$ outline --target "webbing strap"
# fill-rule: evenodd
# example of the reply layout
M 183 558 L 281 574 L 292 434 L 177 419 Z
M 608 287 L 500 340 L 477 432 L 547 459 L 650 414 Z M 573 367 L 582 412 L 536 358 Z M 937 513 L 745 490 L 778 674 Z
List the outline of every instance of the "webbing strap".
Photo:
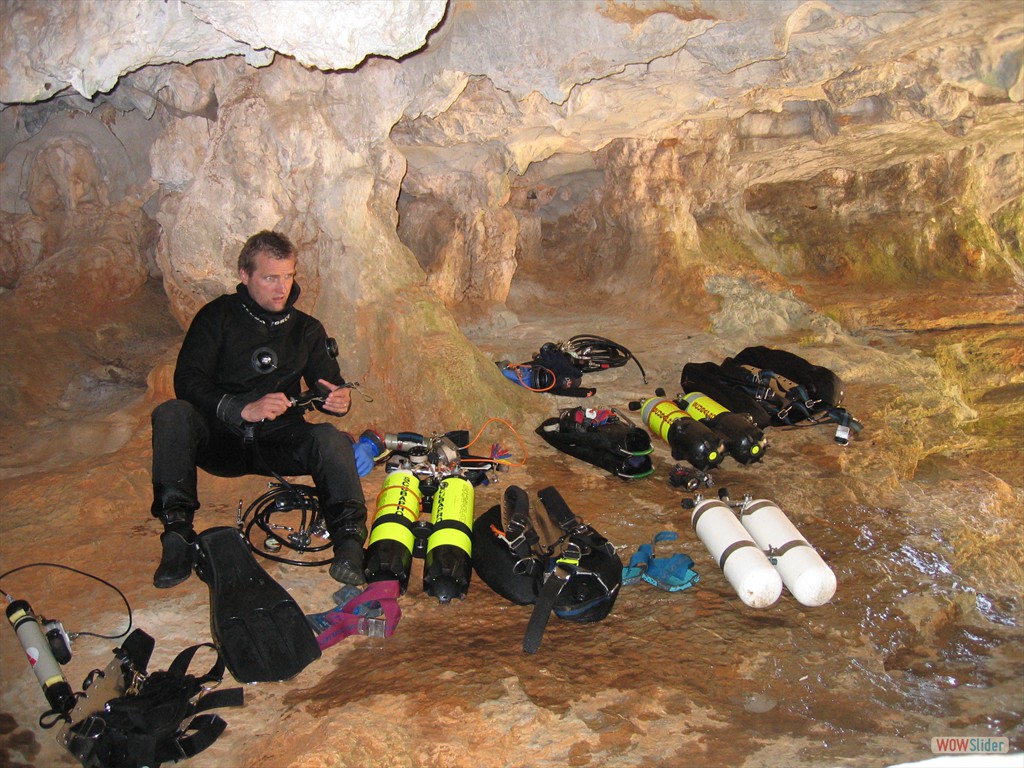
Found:
M 530 517 L 530 506 L 528 494 L 520 487 L 511 484 L 504 492 L 502 503 L 499 513 L 503 529 L 502 536 L 514 554 L 520 559 L 531 557 L 535 546 L 539 540 Z
M 158 746 L 155 752 L 155 760 L 156 764 L 190 758 L 203 751 L 215 742 L 226 728 L 227 724 L 221 717 L 215 714 L 204 714 L 192 719 L 181 736 L 162 743 Z
M 209 670 L 205 675 L 195 678 L 200 685 L 207 682 L 220 682 L 224 676 L 225 668 L 225 662 L 213 643 L 202 643 L 184 649 L 174 659 L 168 669 L 169 673 L 184 678 L 191 663 L 196 653 L 203 648 L 210 648 L 216 653 L 216 660 Z
M 242 706 L 244 702 L 244 692 L 242 688 L 232 688 L 230 689 L 221 689 L 213 690 L 201 696 L 194 709 L 194 713 L 201 713 L 216 708 L 227 707 Z
M 548 576 L 534 606 L 523 640 L 523 652 L 533 654 L 539 649 L 544 631 L 554 608 L 555 601 L 568 580 L 568 574 L 564 577 L 560 576 L 559 568 L 557 565 L 555 570 Z
M 549 486 L 538 491 L 538 497 L 553 520 L 565 533 L 572 533 L 581 525 L 576 517 L 555 487 Z
M 694 529 L 696 529 L 698 522 L 705 512 L 713 507 L 718 508 L 719 505 L 706 504 L 695 510 L 693 514 L 691 523 Z M 725 506 L 723 503 L 719 506 Z M 726 507 L 727 511 L 728 507 Z
M 402 615 L 401 609 L 397 601 L 400 590 L 399 582 L 395 580 L 372 582 L 364 591 L 338 608 L 327 613 L 328 627 L 317 635 L 318 646 L 323 650 L 354 634 L 388 637 L 392 636 Z M 370 602 L 379 603 L 384 615 L 383 622 L 381 619 L 358 614 L 357 609 Z
M 614 546 L 581 519 L 576 516 L 555 487 L 549 486 L 538 491 L 538 497 L 551 518 L 577 545 L 581 544 L 594 550 L 604 551 L 610 554 L 614 554 Z
M 736 514 L 741 518 L 744 516 L 749 516 L 762 509 L 769 507 L 777 507 L 777 505 L 768 500 L 763 499 L 744 504 Z

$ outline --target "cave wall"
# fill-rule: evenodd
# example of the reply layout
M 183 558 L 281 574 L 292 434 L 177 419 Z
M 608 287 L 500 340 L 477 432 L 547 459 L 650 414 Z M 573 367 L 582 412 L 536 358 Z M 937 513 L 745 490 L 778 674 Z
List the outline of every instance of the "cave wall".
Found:
M 1007 735 L 1021 752 L 1021 426 L 1024 422 L 1024 348 L 1021 344 L 1024 8 L 1015 0 L 476 0 L 2 0 L 0 21 L 0 562 L 13 566 L 40 553 L 109 571 L 165 654 L 208 634 L 207 587 L 195 578 L 168 593 L 150 588 L 160 525 L 150 518 L 149 411 L 168 394 L 182 330 L 202 302 L 234 286 L 237 249 L 256 228 L 281 227 L 301 246 L 302 308 L 316 312 L 341 344 L 345 376 L 361 384 L 344 429 L 474 429 L 501 415 L 525 441 L 511 448 L 524 462 L 476 492 L 477 509 L 500 502 L 503 486 L 556 487 L 624 553 L 671 528 L 698 561 L 702 587 L 681 599 L 640 585 L 598 626 L 551 622 L 548 653 L 570 647 L 591 673 L 517 654 L 528 617 L 477 583 L 468 600 L 439 610 L 416 585 L 403 599 L 403 630 L 385 644 L 355 637 L 293 682 L 258 689 L 198 765 L 377 764 L 385 753 L 416 764 L 501 764 L 512 753 L 535 765 L 677 765 L 698 756 L 724 764 L 807 766 L 919 759 L 936 733 Z M 716 469 L 716 485 L 775 499 L 836 570 L 843 592 L 812 615 L 784 598 L 770 615 L 744 612 L 701 546 L 665 477 L 669 446 L 655 445 L 656 474 L 627 484 L 555 452 L 528 429 L 561 405 L 624 403 L 643 393 L 635 365 L 594 375 L 602 401 L 533 396 L 500 377 L 492 360 L 529 353 L 561 331 L 607 333 L 639 353 L 653 388 L 677 382 L 681 363 L 731 355 L 748 344 L 778 344 L 837 372 L 847 384 L 847 404 L 866 427 L 844 448 L 825 430 L 772 430 L 769 462 Z M 0 754 L 47 766 L 74 760 L 36 721 L 43 700 L 12 632 L 0 644 L 5 679 Z M 30 570 L 23 588 L 37 608 L 97 629 L 120 627 L 120 606 L 94 584 L 39 582 Z M 229 522 L 266 480 L 201 475 L 202 527 Z M 272 568 L 308 611 L 330 607 L 336 585 L 311 568 Z M 76 647 L 72 681 L 110 661 L 106 641 Z M 368 500 L 380 485 L 378 469 L 364 480 Z
M 0 192 L 0 274 L 4 317 L 46 312 L 58 295 L 66 318 L 95 317 L 140 296 L 148 279 L 160 281 L 172 316 L 182 328 L 202 303 L 235 285 L 235 254 L 248 234 L 267 226 L 286 230 L 301 248 L 302 306 L 320 316 L 340 341 L 347 376 L 376 384 L 375 408 L 405 415 L 411 403 L 473 420 L 522 408 L 488 360 L 463 338 L 458 321 L 508 322 L 536 302 L 611 301 L 649 312 L 715 308 L 716 277 L 745 270 L 783 291 L 790 280 L 819 279 L 868 286 L 946 279 L 1022 282 L 1021 128 L 1023 11 L 1014 2 L 748 2 L 356 3 L 45 3 L 20 0 L 4 4 Z M 25 377 L 5 377 L 6 408 L 30 406 Z M 2 342 L 14 357 L 31 328 L 20 328 Z M 62 383 L 54 380 L 34 400 L 60 395 Z

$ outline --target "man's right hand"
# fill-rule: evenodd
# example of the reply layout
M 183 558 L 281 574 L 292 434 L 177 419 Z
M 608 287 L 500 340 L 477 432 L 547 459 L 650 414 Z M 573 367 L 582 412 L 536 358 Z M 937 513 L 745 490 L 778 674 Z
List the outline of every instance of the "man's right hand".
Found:
M 264 421 L 272 421 L 287 411 L 290 406 L 290 400 L 284 393 L 275 392 L 268 394 L 253 402 L 246 405 L 241 412 L 241 416 L 245 421 L 253 423 Z

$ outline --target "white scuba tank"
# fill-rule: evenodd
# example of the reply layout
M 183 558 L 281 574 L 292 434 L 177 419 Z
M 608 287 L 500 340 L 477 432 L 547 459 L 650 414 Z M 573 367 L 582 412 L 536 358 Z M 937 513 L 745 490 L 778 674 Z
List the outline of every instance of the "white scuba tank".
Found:
M 786 587 L 796 600 L 806 606 L 815 607 L 827 603 L 834 596 L 837 586 L 837 581 L 834 573 L 817 552 L 775 503 L 764 499 L 748 501 L 739 510 L 739 521 L 761 551 L 768 552 Z
M 691 521 L 697 535 L 721 568 L 726 578 L 741 600 L 747 605 L 754 608 L 763 608 L 774 604 L 781 595 L 783 583 L 780 573 L 771 563 L 758 544 L 739 521 L 734 511 L 720 499 L 706 499 L 697 502 L 693 509 Z

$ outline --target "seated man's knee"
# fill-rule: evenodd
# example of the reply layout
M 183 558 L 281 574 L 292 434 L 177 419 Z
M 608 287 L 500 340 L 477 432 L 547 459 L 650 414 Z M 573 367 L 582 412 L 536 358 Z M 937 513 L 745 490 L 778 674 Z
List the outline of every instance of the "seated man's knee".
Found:
M 340 432 L 334 425 L 326 423 L 317 423 L 310 431 L 310 438 L 318 452 L 325 456 L 333 453 L 346 451 L 351 452 L 351 441 Z
M 184 420 L 191 418 L 195 411 L 195 407 L 187 401 L 178 399 L 173 399 L 162 402 L 153 409 L 151 416 L 151 423 L 154 425 L 168 423 L 179 423 Z
M 166 401 L 155 407 L 151 415 L 151 423 L 154 439 L 165 439 L 174 440 L 179 438 L 199 439 L 206 429 L 204 417 L 200 413 L 192 404 L 184 400 L 176 399 Z

